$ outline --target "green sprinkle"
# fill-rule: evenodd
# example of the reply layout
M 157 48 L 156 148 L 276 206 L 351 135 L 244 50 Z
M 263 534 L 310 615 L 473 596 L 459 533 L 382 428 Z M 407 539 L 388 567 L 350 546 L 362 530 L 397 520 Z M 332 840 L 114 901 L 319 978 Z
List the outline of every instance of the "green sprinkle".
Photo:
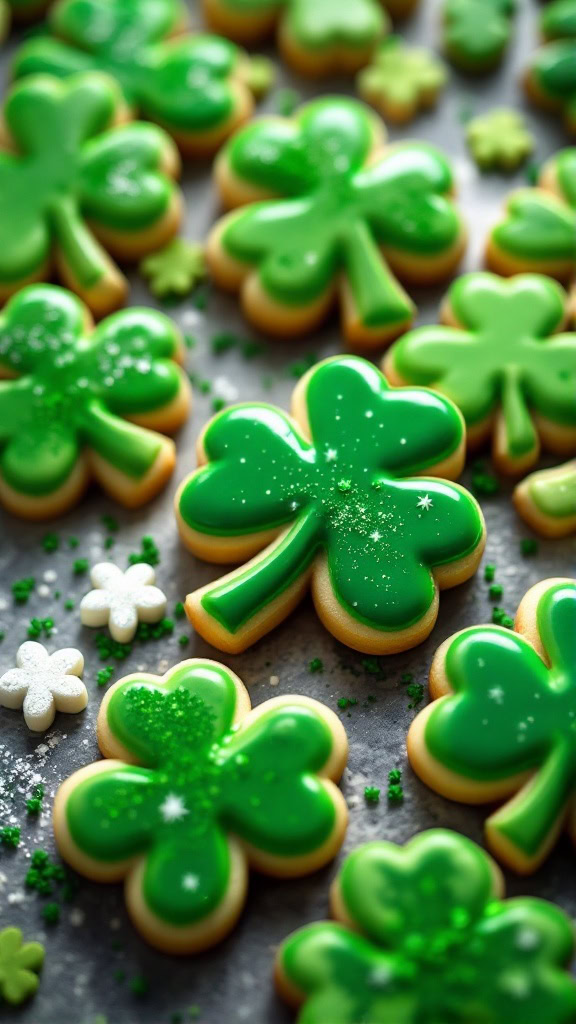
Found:
M 220 397 L 215 397 L 212 401 L 212 410 L 215 414 L 221 411 L 226 407 L 226 400 Z
M 492 564 L 486 564 L 484 571 L 484 580 L 487 582 L 491 582 L 494 580 L 496 571 L 496 566 Z
M 54 599 L 59 600 L 61 596 L 61 591 L 57 590 L 55 591 L 54 592 Z
M 46 638 L 50 638 L 54 627 L 54 620 L 49 617 L 43 619 L 35 618 L 35 617 L 30 620 L 27 630 L 27 636 L 31 639 L 38 639 L 43 633 Z
M 238 336 L 231 332 L 220 332 L 212 337 L 210 340 L 210 346 L 213 354 L 218 355 L 222 354 L 236 347 L 240 344 L 240 340 Z
M 372 657 L 362 659 L 361 664 L 363 669 L 369 674 L 383 678 L 383 670 L 381 665 L 377 659 Z
M 44 784 L 37 784 L 32 791 L 32 796 L 26 800 L 26 806 L 28 814 L 36 815 L 41 811 L 42 807 L 44 792 Z
M 42 908 L 42 916 L 48 924 L 55 924 L 59 922 L 61 913 L 60 906 L 54 902 L 49 902 Z
M 406 694 L 411 698 L 408 708 L 412 709 L 418 706 L 422 701 L 424 694 L 424 688 L 423 684 L 417 683 L 412 683 L 407 687 Z
M 68 540 L 68 546 L 72 549 L 76 549 L 79 545 L 79 541 L 77 537 L 73 536 L 71 536 Z
M 156 544 L 151 536 L 144 536 L 141 540 L 141 548 L 140 552 L 133 553 L 128 556 L 129 565 L 141 563 L 146 563 L 152 566 L 158 565 L 160 561 L 160 555 Z
M 88 559 L 84 558 L 81 558 L 74 561 L 73 566 L 73 573 L 76 575 L 81 575 L 88 571 L 89 565 Z
M 388 774 L 388 785 L 387 798 L 390 803 L 401 803 L 404 797 L 403 788 L 401 784 L 402 772 L 400 769 L 393 769 Z
M 152 639 L 160 639 L 165 636 L 171 634 L 174 630 L 174 623 L 172 619 L 166 618 L 155 624 L 140 623 L 136 633 L 136 639 L 140 641 L 146 641 Z
M 104 546 L 106 550 L 109 550 L 114 546 L 115 542 L 115 538 L 113 537 L 107 537 L 104 542 Z
M 401 769 L 392 769 L 388 774 L 388 781 L 391 783 L 397 783 L 401 781 L 402 773 Z
M 342 493 L 347 493 L 351 491 L 352 487 L 352 483 L 350 479 L 340 479 L 337 484 L 338 490 Z
M 21 830 L 19 826 L 5 826 L 0 829 L 0 843 L 6 846 L 15 848 L 18 847 L 20 840 Z
M 532 556 L 538 553 L 539 547 L 539 542 L 534 538 L 523 538 L 520 543 L 520 551 L 523 556 Z
M 491 600 L 496 600 L 502 597 L 503 593 L 503 587 L 501 584 L 493 583 L 489 589 L 489 595 Z
M 355 698 L 350 698 L 345 697 L 338 699 L 337 704 L 339 708 L 344 709 L 354 706 L 358 704 L 358 700 Z
M 183 634 L 178 638 L 178 642 L 180 646 L 184 646 L 188 644 L 190 640 L 189 636 Z
M 261 343 L 254 340 L 248 340 L 242 344 L 242 355 L 246 360 L 250 360 L 264 352 L 264 347 Z
M 74 600 L 69 598 L 64 603 L 64 608 L 69 611 L 74 609 L 75 605 L 75 604 Z
M 402 673 L 400 680 L 401 684 L 406 685 L 404 684 L 409 684 L 413 681 L 414 677 L 412 673 Z
M 280 88 L 274 94 L 273 99 L 273 103 L 275 111 L 282 116 L 289 117 L 294 111 L 298 105 L 301 99 L 300 93 L 296 90 L 292 88 Z
M 471 480 L 472 486 L 476 493 L 488 496 L 498 493 L 500 489 L 500 483 L 497 477 L 486 468 L 486 463 L 482 460 L 476 460 L 472 466 L 472 476 Z
M 60 541 L 58 535 L 54 533 L 48 533 L 44 535 L 41 543 L 43 548 L 45 552 L 50 553 L 58 550 Z
M 15 581 L 11 587 L 14 600 L 16 604 L 26 604 L 30 595 L 34 589 L 36 584 L 36 579 L 32 577 L 28 577 Z
M 183 603 L 179 601 L 175 603 L 174 610 L 174 616 L 179 619 L 185 617 L 185 608 Z
M 318 355 L 311 353 L 301 359 L 294 362 L 288 366 L 287 375 L 295 379 L 300 379 L 318 360 Z
M 101 517 L 101 521 L 106 528 L 110 532 L 117 532 L 119 528 L 119 524 L 116 518 L 110 515 L 106 514 Z
M 95 637 L 95 643 L 102 661 L 107 661 L 113 659 L 120 661 L 125 659 L 132 652 L 132 645 L 118 642 L 105 633 L 98 633 Z
M 148 993 L 149 984 L 146 978 L 142 975 L 138 975 L 131 979 L 129 987 L 132 993 L 137 996 L 142 996 Z
M 107 685 L 111 678 L 115 670 L 113 666 L 109 665 L 101 669 L 97 673 L 97 684 L 99 687 L 103 687 Z
M 317 657 L 309 662 L 308 668 L 311 673 L 322 672 L 324 667 L 321 659 Z
M 367 786 L 364 790 L 364 797 L 366 802 L 374 804 L 378 803 L 380 799 L 380 788 L 373 786 Z
M 508 629 L 512 629 L 514 625 L 514 619 L 505 612 L 505 610 L 499 607 L 495 606 L 492 611 L 492 623 L 496 624 Z

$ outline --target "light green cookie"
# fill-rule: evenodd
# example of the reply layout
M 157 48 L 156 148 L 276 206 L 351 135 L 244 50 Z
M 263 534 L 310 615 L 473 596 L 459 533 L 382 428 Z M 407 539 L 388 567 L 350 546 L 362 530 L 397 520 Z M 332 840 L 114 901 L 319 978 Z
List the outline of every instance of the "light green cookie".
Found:
M 524 119 L 521 114 L 511 109 L 499 108 L 471 120 L 467 126 L 466 137 L 469 149 L 477 165 L 484 170 L 495 170 L 513 171 L 524 162 L 534 149 L 534 138 L 526 128 Z
M 153 253 L 140 263 L 139 270 L 148 280 L 150 291 L 159 299 L 170 295 L 185 296 L 206 276 L 206 270 L 203 246 L 197 243 L 191 243 L 181 238 L 175 238 L 165 247 Z
M 446 85 L 447 75 L 445 65 L 431 52 L 422 48 L 408 48 L 394 38 L 380 47 L 373 58 L 373 62 L 359 74 L 357 81 L 358 92 L 363 99 L 375 106 L 385 118 L 396 123 L 404 123 L 414 118 L 420 110 L 428 109 L 434 105 L 440 91 Z

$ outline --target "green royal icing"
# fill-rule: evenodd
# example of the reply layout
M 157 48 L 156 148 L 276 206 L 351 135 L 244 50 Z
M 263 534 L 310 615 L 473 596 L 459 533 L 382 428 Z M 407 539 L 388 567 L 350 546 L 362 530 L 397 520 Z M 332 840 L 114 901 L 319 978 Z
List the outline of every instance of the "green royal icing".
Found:
M 540 24 L 543 35 L 549 39 L 569 38 L 576 37 L 576 0 L 557 0 L 549 4 L 542 12 L 540 19 Z
M 576 517 L 576 461 L 571 461 L 560 467 L 549 470 L 543 470 L 533 474 L 526 479 L 530 498 L 539 510 L 546 515 L 556 518 Z
M 53 7 L 49 20 L 54 38 L 41 37 L 30 40 L 17 52 L 13 67 L 16 77 L 44 71 L 64 78 L 74 72 L 97 70 L 111 74 L 118 80 L 128 101 L 146 117 L 159 122 L 169 131 L 197 134 L 213 131 L 232 117 L 238 102 L 234 81 L 241 59 L 241 51 L 229 41 L 210 35 L 168 37 L 185 21 L 186 12 L 178 0 L 65 0 Z
M 567 916 L 551 903 L 526 897 L 504 900 L 498 899 L 490 857 L 467 838 L 439 828 L 416 836 L 403 848 L 379 840 L 360 847 L 347 857 L 336 883 L 348 923 L 323 922 L 307 925 L 284 940 L 278 955 L 280 970 L 305 1003 L 297 1020 L 302 1024 L 484 1024 L 490 1022 L 570 1024 L 576 1012 L 576 984 L 566 970 L 574 950 L 573 929 Z
M 540 275 L 519 275 L 507 281 L 488 273 L 473 273 L 459 277 L 448 293 L 448 305 L 460 327 L 440 326 L 422 327 L 406 334 L 392 348 L 390 358 L 395 369 L 406 383 L 435 386 L 451 398 L 461 410 L 469 427 L 484 421 L 500 407 L 503 413 L 506 451 L 512 457 L 519 458 L 533 450 L 538 442 L 532 415 L 537 412 L 561 427 L 576 427 L 576 333 L 554 334 L 564 321 L 566 297 L 563 289 L 552 280 Z
M 362 323 L 373 329 L 404 323 L 413 314 L 412 302 L 400 287 L 386 263 L 380 247 L 395 250 L 407 257 L 414 254 L 431 266 L 457 243 L 461 230 L 460 218 L 449 196 L 453 182 L 449 163 L 435 148 L 424 143 L 404 143 L 372 160 L 371 155 L 379 122 L 367 108 L 353 100 L 331 97 L 307 103 L 294 120 L 261 121 L 248 125 L 229 142 L 224 152 L 234 175 L 260 189 L 269 190 L 285 198 L 249 204 L 228 218 L 220 242 L 236 260 L 259 268 L 260 281 L 265 291 L 282 303 L 296 306 L 313 302 L 344 274 Z
M 250 404 L 227 409 L 212 420 L 203 437 L 208 464 L 190 477 L 181 492 L 179 510 L 185 524 L 205 534 L 228 537 L 290 527 L 281 543 L 231 580 L 215 585 L 202 596 L 203 609 L 233 634 L 304 572 L 322 551 L 326 552 L 333 591 L 343 608 L 358 621 L 386 632 L 411 626 L 424 616 L 434 601 L 433 566 L 450 564 L 470 553 L 480 541 L 483 527 L 477 503 L 464 489 L 439 479 L 413 478 L 455 452 L 462 440 L 462 425 L 452 404 L 430 391 L 389 389 L 381 372 L 364 360 L 350 356 L 325 361 L 315 368 L 308 380 L 305 399 L 312 442 L 307 441 L 282 411 L 265 404 Z
M 501 782 L 524 772 L 534 772 L 534 781 L 519 800 L 507 802 L 492 818 L 493 826 L 512 848 L 531 858 L 554 837 L 556 825 L 576 793 L 576 583 L 552 583 L 540 599 L 537 608 L 537 632 L 551 667 L 547 667 L 524 637 L 492 625 L 469 628 L 454 638 L 446 654 L 445 671 L 454 695 L 437 702 L 424 730 L 426 746 L 434 758 L 458 775 L 480 782 Z
M 337 821 L 332 797 L 317 775 L 333 753 L 333 740 L 328 726 L 314 708 L 289 703 L 270 707 L 254 719 L 233 727 L 237 698 L 233 679 L 223 666 L 200 662 L 178 665 L 162 683 L 129 679 L 113 693 L 107 711 L 107 722 L 115 738 L 134 755 L 140 766 L 118 765 L 78 783 L 66 804 L 67 823 L 76 846 L 85 854 L 106 864 L 137 856 L 146 857 L 142 892 L 150 910 L 168 924 L 183 927 L 205 918 L 224 900 L 230 880 L 229 834 L 241 838 L 262 853 L 291 859 L 315 852 L 328 840 Z
M 109 261 L 87 224 L 128 234 L 155 227 L 166 216 L 175 193 L 174 183 L 159 170 L 167 155 L 169 138 L 157 127 L 136 122 L 106 131 L 118 112 L 119 97 L 113 83 L 98 75 L 76 75 L 64 84 L 48 76 L 37 76 L 12 87 L 3 110 L 6 124 L 19 152 L 0 151 L 0 284 L 12 284 L 39 272 L 49 259 L 55 246 L 62 251 L 77 283 L 88 290 L 108 274 Z
M 576 117 L 576 0 L 558 0 L 548 5 L 541 17 L 541 29 L 546 38 L 550 41 L 536 51 L 529 66 L 529 74 L 539 91 L 547 98 L 560 106 L 571 121 Z
M 512 34 L 513 20 L 516 9 L 516 0 L 445 0 L 443 8 L 443 44 L 448 57 L 456 66 L 479 71 L 488 70 L 500 61 L 509 44 Z
M 219 0 L 218 7 L 223 11 L 248 20 L 252 18 L 267 18 L 275 15 L 281 18 L 282 31 L 287 31 L 304 49 L 321 52 L 340 46 L 350 49 L 362 49 L 376 44 L 388 28 L 388 21 L 379 0 L 354 0 L 353 4 L 346 0 L 297 0 Z
M 100 323 L 89 339 L 85 336 L 85 308 L 72 293 L 49 285 L 34 285 L 23 289 L 9 301 L 0 317 L 0 370 L 18 378 L 0 382 L 0 472 L 5 481 L 20 493 L 38 496 L 52 493 L 68 479 L 85 447 L 94 450 L 120 471 L 139 481 L 153 465 L 163 443 L 159 435 L 120 418 L 158 410 L 177 396 L 181 381 L 179 368 L 172 362 L 178 347 L 177 330 L 168 318 L 152 310 L 134 309 L 118 312 Z

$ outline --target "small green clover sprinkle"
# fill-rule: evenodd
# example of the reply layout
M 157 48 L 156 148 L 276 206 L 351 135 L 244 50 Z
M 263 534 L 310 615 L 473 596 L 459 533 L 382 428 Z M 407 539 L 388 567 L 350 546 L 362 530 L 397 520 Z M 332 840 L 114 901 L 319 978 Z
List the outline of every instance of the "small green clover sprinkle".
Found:
M 97 673 L 97 684 L 99 687 L 103 687 L 107 685 L 111 678 L 115 670 L 113 666 L 109 665 L 101 669 Z
M 497 477 L 486 469 L 486 463 L 482 460 L 476 460 L 472 467 L 472 479 L 471 477 L 472 488 L 476 493 L 487 496 L 493 495 L 499 492 L 500 488 L 500 483 Z
M 310 672 L 313 673 L 322 672 L 324 667 L 321 659 L 316 657 L 310 661 L 308 667 Z
M 61 911 L 59 904 L 53 902 L 49 902 L 44 905 L 41 912 L 44 919 L 48 924 L 54 924 L 59 923 Z
M 495 606 L 492 611 L 492 623 L 496 624 L 508 629 L 513 629 L 514 623 L 514 619 L 509 615 L 502 608 Z
M 48 553 L 52 553 L 58 550 L 60 542 L 57 534 L 53 533 L 48 533 L 44 535 L 41 543 L 44 551 Z
M 34 786 L 31 797 L 26 800 L 26 806 L 28 814 L 38 814 L 42 808 L 44 793 L 44 788 L 43 784 L 38 784 Z
M 492 564 L 486 564 L 484 571 L 484 580 L 487 582 L 492 582 L 495 578 L 496 566 Z
M 28 577 L 15 581 L 11 587 L 14 600 L 16 604 L 26 604 L 36 584 L 34 577 Z
M 19 826 L 5 826 L 0 829 L 0 844 L 14 848 L 18 847 L 20 840 L 21 830 Z
M 37 972 L 41 969 L 44 959 L 44 946 L 37 942 L 22 943 L 22 931 L 15 927 L 6 927 L 0 933 L 0 996 L 8 1003 L 12 1005 L 19 1005 L 36 993 L 39 983 Z
M 406 694 L 411 698 L 408 708 L 412 709 L 418 706 L 422 701 L 424 694 L 424 688 L 423 684 L 417 683 L 412 683 L 407 687 Z
M 182 238 L 175 238 L 163 248 L 153 253 L 140 262 L 139 269 L 142 275 L 147 278 L 152 294 L 160 299 L 172 296 L 186 296 L 201 281 L 205 278 L 207 273 L 203 246 L 198 243 L 191 243 Z
M 73 573 L 76 575 L 81 575 L 87 572 L 89 567 L 88 559 L 84 558 L 81 558 L 74 561 L 73 566 Z
M 466 139 L 473 158 L 479 167 L 485 170 L 494 169 L 508 171 L 514 171 L 534 150 L 534 137 L 527 131 L 524 119 L 518 111 L 501 108 L 493 110 L 469 121 L 466 131 Z
M 489 596 L 491 600 L 496 600 L 502 597 L 503 593 L 503 585 L 495 583 L 490 586 L 489 591 Z
M 400 769 L 393 769 L 388 774 L 388 783 L 387 798 L 390 803 L 400 803 L 404 800 L 403 788 L 401 784 L 402 772 Z
M 380 788 L 373 786 L 366 786 L 364 792 L 364 797 L 367 803 L 375 804 L 379 802 L 380 798 Z
M 128 561 L 129 565 L 141 563 L 146 563 L 152 566 L 158 565 L 160 561 L 160 555 L 156 544 L 151 536 L 144 536 L 141 540 L 141 548 L 140 552 L 133 553 L 128 556 Z
M 538 541 L 534 538 L 523 538 L 520 543 L 520 551 L 523 556 L 532 556 L 538 553 L 539 547 Z

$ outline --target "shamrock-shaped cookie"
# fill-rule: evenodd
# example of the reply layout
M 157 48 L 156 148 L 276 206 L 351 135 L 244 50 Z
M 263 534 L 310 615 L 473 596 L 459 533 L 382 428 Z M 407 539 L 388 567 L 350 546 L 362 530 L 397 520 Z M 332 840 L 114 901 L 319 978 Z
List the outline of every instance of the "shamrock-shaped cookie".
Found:
M 335 784 L 346 762 L 347 740 L 338 718 L 326 706 L 305 697 L 289 696 L 270 699 L 251 712 L 248 692 L 235 674 L 213 661 L 190 660 L 180 663 L 162 678 L 145 674 L 129 676 L 112 687 L 105 696 L 98 718 L 98 744 L 107 759 L 79 770 L 59 788 L 54 807 L 55 833 L 62 855 L 80 873 L 103 882 L 125 879 L 126 904 L 137 928 L 154 945 L 169 952 L 190 953 L 215 944 L 232 928 L 245 902 L 248 865 L 281 878 L 307 874 L 328 862 L 340 848 L 346 825 L 346 804 Z
M 545 164 L 541 172 L 537 188 L 522 189 L 513 193 L 508 202 L 505 219 L 491 232 L 487 252 L 487 263 L 499 274 L 508 275 L 524 271 L 545 273 L 564 282 L 573 283 L 576 277 L 576 147 L 561 151 Z M 576 288 L 572 300 L 572 316 L 576 318 Z
M 39 984 L 38 973 L 44 962 L 44 946 L 38 942 L 31 942 L 23 943 L 21 929 L 14 927 L 5 927 L 0 933 L 0 995 L 8 1004 L 19 1005 L 36 993 Z
M 0 706 L 16 710 L 22 709 L 26 724 L 31 731 L 43 732 L 52 725 L 56 712 L 78 713 L 86 708 L 88 700 L 86 687 L 80 678 L 83 672 L 84 662 L 82 654 L 74 648 L 63 648 L 49 655 L 43 645 L 34 641 L 27 641 L 19 647 L 16 658 L 17 667 L 9 670 L 0 677 Z
M 28 282 L 50 278 L 54 268 L 66 284 L 78 293 L 98 316 L 122 304 L 128 284 L 106 251 L 124 259 L 138 258 L 167 242 L 176 232 L 180 218 L 180 194 L 172 179 L 178 171 L 178 155 L 169 137 L 158 127 L 138 122 L 112 127 L 121 115 L 120 95 L 114 82 L 105 76 L 94 73 L 73 76 L 64 83 L 48 75 L 37 75 L 13 86 L 4 105 L 4 117 L 11 148 L 0 152 L 0 302 Z
M 330 891 L 334 921 L 312 922 L 284 940 L 277 955 L 276 978 L 280 992 L 289 1003 L 303 1008 L 298 1018 L 300 1024 L 421 1024 L 429 1022 L 512 1024 L 570 1024 L 576 1012 L 576 983 L 567 971 L 574 952 L 574 932 L 569 918 L 553 904 L 526 896 L 504 900 L 504 880 L 492 859 L 468 838 L 447 830 L 435 829 L 419 834 L 403 847 L 377 840 L 359 847 L 347 857 Z
M 541 27 L 543 35 L 548 41 L 535 52 L 527 69 L 525 80 L 526 90 L 529 96 L 538 106 L 563 114 L 568 130 L 576 133 L 576 0 L 555 0 L 544 9 L 541 16 Z
M 499 626 L 479 626 L 466 629 L 444 642 L 435 655 L 430 674 L 430 690 L 434 701 L 414 720 L 408 736 L 408 753 L 414 769 L 437 793 L 470 804 L 507 800 L 486 822 L 487 842 L 502 861 L 520 873 L 533 872 L 548 854 L 564 825 L 576 840 L 576 819 L 573 808 L 576 791 L 576 579 L 549 579 L 538 584 L 526 594 L 518 609 L 514 632 Z
M 358 346 L 372 347 L 395 337 L 409 325 L 414 313 L 413 303 L 395 279 L 394 272 L 404 280 L 428 283 L 444 279 L 459 261 L 464 245 L 463 224 L 449 194 L 454 186 L 450 166 L 438 150 L 425 143 L 404 143 L 382 151 L 383 123 L 364 104 L 342 97 L 326 97 L 304 105 L 293 119 L 262 119 L 242 129 L 226 146 L 218 158 L 216 179 L 226 205 L 239 208 L 217 223 L 208 241 L 207 258 L 217 284 L 241 294 L 244 312 L 259 328 L 288 337 L 321 323 L 339 297 L 345 336 Z
M 511 171 L 517 168 L 532 153 L 534 146 L 534 138 L 527 129 L 523 116 L 513 109 L 497 108 L 490 111 L 486 114 L 473 118 L 466 127 L 466 137 L 469 149 L 477 165 L 484 170 L 499 169 Z
M 175 463 L 174 443 L 154 430 L 173 432 L 187 417 L 190 400 L 189 381 L 175 361 L 184 355 L 177 327 L 165 316 L 151 309 L 130 309 L 113 314 L 90 333 L 88 311 L 71 292 L 49 285 L 32 285 L 13 296 L 0 317 L 0 379 L 0 406 L 0 498 L 12 512 L 34 520 L 54 516 L 72 506 L 80 497 L 92 477 L 110 494 L 128 507 L 138 506 L 153 497 L 169 478 Z
M 199 441 L 199 469 L 182 484 L 175 503 L 183 542 L 198 556 L 218 562 L 250 561 L 239 569 L 188 596 L 185 609 L 199 633 L 223 651 L 241 652 L 285 618 L 311 586 L 317 612 L 328 629 L 342 642 L 367 653 L 392 653 L 412 648 L 430 633 L 438 613 L 438 589 L 462 583 L 475 572 L 484 546 L 483 518 L 476 502 L 463 488 L 440 478 L 455 478 L 462 469 L 464 437 L 462 419 L 452 403 L 426 389 L 391 389 L 375 366 L 354 356 L 341 356 L 321 362 L 300 380 L 293 397 L 293 420 L 274 406 L 253 403 L 232 407 L 217 415 L 206 427 Z
M 388 120 L 398 123 L 410 121 L 421 111 L 433 107 L 447 79 L 445 67 L 433 53 L 423 48 L 405 47 L 401 42 L 394 38 L 380 47 L 375 54 L 371 64 L 361 71 L 357 79 L 358 91 L 362 98 L 373 105 Z
M 117 642 L 126 643 L 133 639 L 139 622 L 150 623 L 158 622 L 164 616 L 166 609 L 166 596 L 155 584 L 155 570 L 151 565 L 144 563 L 133 564 L 124 572 L 113 563 L 99 563 L 92 568 L 90 576 L 94 588 L 81 599 L 80 610 L 81 621 L 84 625 L 95 627 L 108 626 L 112 636 Z
M 160 299 L 170 296 L 186 296 L 206 275 L 206 269 L 203 246 L 196 243 L 190 243 L 182 238 L 174 238 L 167 246 L 145 258 L 140 265 L 139 270 L 148 279 L 151 292 Z
M 482 73 L 490 70 L 500 62 L 511 39 L 514 15 L 516 11 L 516 0 L 444 0 L 443 11 L 443 45 L 446 55 L 455 66 L 465 71 Z
M 517 510 L 533 529 L 547 537 L 562 537 L 576 532 L 576 460 L 572 460 L 562 465 L 538 471 L 530 475 L 516 487 L 513 497 Z
M 212 153 L 231 132 L 250 116 L 253 107 L 248 56 L 227 40 L 213 35 L 182 35 L 187 22 L 187 11 L 181 0 L 59 0 L 49 14 L 50 35 L 40 36 L 25 43 L 16 54 L 12 69 L 16 76 L 45 72 L 65 77 L 73 73 L 97 70 L 111 74 L 120 83 L 127 103 L 144 117 L 163 125 L 186 155 Z
M 278 43 L 285 59 L 300 72 L 315 77 L 337 71 L 352 72 L 367 63 L 379 41 L 389 28 L 389 21 L 379 0 L 330 0 L 219 0 L 203 0 L 203 7 L 208 24 L 225 35 L 239 40 L 252 42 L 266 37 L 277 26 Z M 395 17 L 406 16 L 415 7 L 418 0 L 384 0 L 384 7 Z
M 443 311 L 444 326 L 423 327 L 410 332 L 396 342 L 385 361 L 386 374 L 393 384 L 431 385 L 450 397 L 462 411 L 467 425 L 469 442 L 473 447 L 492 435 L 495 464 L 504 472 L 522 473 L 537 461 L 541 445 L 560 453 L 576 452 L 576 333 L 555 334 L 565 323 L 567 296 L 559 284 L 541 275 L 520 275 L 507 281 L 488 273 L 473 273 L 459 277 L 448 292 Z

